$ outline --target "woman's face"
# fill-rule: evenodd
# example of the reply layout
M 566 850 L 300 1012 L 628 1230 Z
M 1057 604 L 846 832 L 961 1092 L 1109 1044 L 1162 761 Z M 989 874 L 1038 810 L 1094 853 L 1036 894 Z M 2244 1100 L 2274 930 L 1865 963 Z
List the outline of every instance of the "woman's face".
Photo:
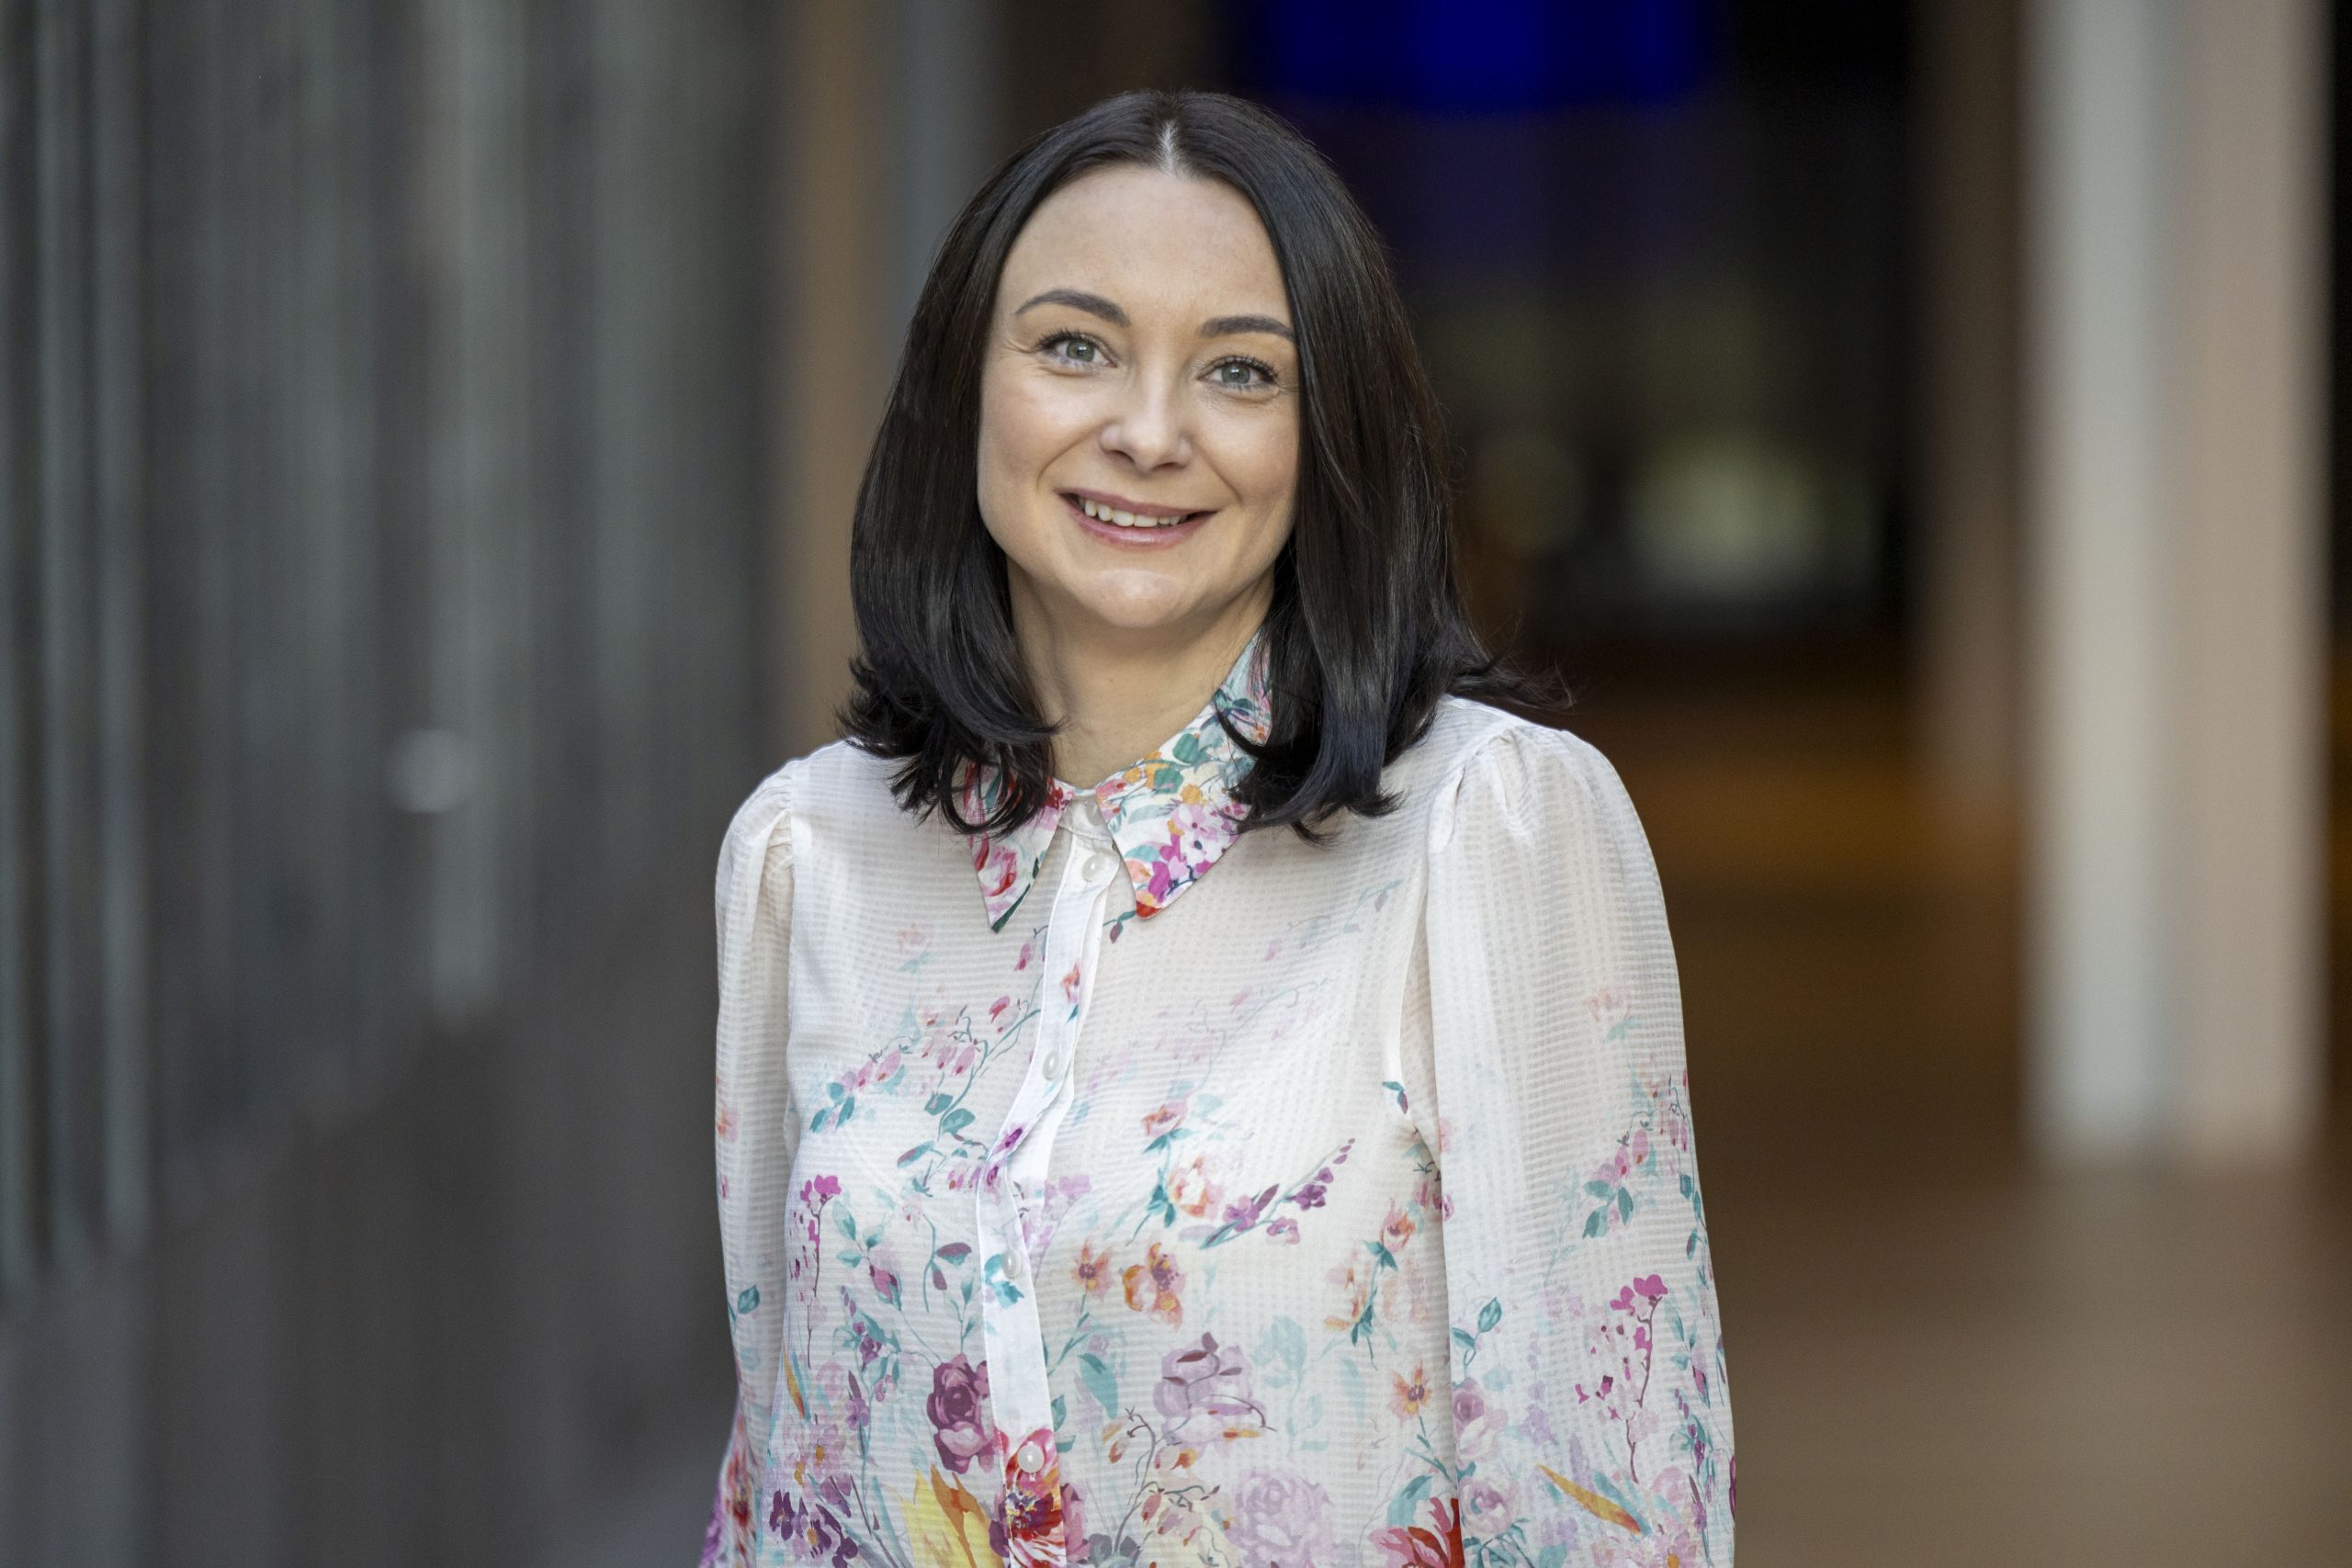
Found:
M 1043 201 L 1014 242 L 1001 273 L 982 379 L 978 498 L 984 523 L 1008 558 L 1016 616 L 1043 618 L 1047 635 L 1181 642 L 1253 627 L 1270 604 L 1272 567 L 1290 532 L 1299 446 L 1297 357 L 1283 278 L 1268 236 L 1249 201 L 1224 183 L 1124 164 L 1089 173 Z

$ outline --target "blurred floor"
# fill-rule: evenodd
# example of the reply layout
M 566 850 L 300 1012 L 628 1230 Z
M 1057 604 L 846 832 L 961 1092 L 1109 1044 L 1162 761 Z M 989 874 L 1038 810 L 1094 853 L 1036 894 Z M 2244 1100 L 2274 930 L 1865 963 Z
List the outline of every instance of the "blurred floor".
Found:
M 1679 669 L 1594 691 L 1570 722 L 1618 761 L 1657 847 L 1682 967 L 1700 1136 L 1727 1331 L 1742 1483 L 1739 1560 L 1745 1568 L 2051 1563 L 2211 1568 L 2256 1563 L 2352 1563 L 2352 1183 L 2339 1156 L 2305 1174 L 2062 1176 L 2033 1171 L 2016 1138 L 2016 907 L 2007 824 L 1933 818 L 1906 778 L 1901 678 L 1892 660 L 1863 656 L 1774 668 Z

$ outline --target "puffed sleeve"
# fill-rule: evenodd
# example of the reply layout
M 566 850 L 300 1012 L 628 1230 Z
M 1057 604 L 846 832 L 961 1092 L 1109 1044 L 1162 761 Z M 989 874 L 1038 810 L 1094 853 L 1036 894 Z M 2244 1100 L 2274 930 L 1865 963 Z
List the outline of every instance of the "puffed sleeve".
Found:
M 722 841 L 716 883 L 718 996 L 715 1124 L 718 1190 L 727 1299 L 737 1371 L 737 1402 L 701 1560 L 703 1564 L 749 1564 L 754 1560 L 761 1469 L 774 1411 L 782 1334 L 785 1203 L 798 1123 L 789 1101 L 785 1055 L 788 1017 L 788 947 L 792 894 L 791 770 L 789 764 L 763 782 L 739 808 Z
M 1476 744 L 1433 805 L 1424 942 L 1430 1031 L 1424 1101 L 1410 1108 L 1440 1170 L 1461 1529 L 1472 1562 L 1566 1565 L 1668 1562 L 1730 1568 L 1735 1470 L 1724 1352 L 1693 1146 L 1677 967 L 1654 862 L 1633 805 L 1613 766 L 1579 737 L 1533 725 L 1511 725 Z

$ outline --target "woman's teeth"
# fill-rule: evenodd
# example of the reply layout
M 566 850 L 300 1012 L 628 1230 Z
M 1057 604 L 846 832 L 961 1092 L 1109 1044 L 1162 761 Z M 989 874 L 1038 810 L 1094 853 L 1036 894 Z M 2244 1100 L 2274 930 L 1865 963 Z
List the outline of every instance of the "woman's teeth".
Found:
M 1150 528 L 1172 526 L 1186 521 L 1190 513 L 1177 516 L 1162 517 L 1137 514 L 1110 507 L 1087 498 L 1078 498 L 1081 509 L 1091 517 L 1125 528 Z

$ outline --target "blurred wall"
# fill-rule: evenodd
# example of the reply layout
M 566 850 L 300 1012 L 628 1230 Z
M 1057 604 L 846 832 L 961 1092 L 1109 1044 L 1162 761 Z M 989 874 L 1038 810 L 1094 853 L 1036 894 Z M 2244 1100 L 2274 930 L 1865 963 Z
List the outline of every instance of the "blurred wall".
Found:
M 0 0 L 0 1561 L 15 1563 L 525 1562 L 676 1421 L 699 1420 L 716 1464 L 728 1378 L 707 1170 L 710 870 L 728 812 L 776 759 L 766 524 L 775 479 L 767 328 L 775 289 L 774 8 L 754 0 L 462 0 L 79 6 Z

